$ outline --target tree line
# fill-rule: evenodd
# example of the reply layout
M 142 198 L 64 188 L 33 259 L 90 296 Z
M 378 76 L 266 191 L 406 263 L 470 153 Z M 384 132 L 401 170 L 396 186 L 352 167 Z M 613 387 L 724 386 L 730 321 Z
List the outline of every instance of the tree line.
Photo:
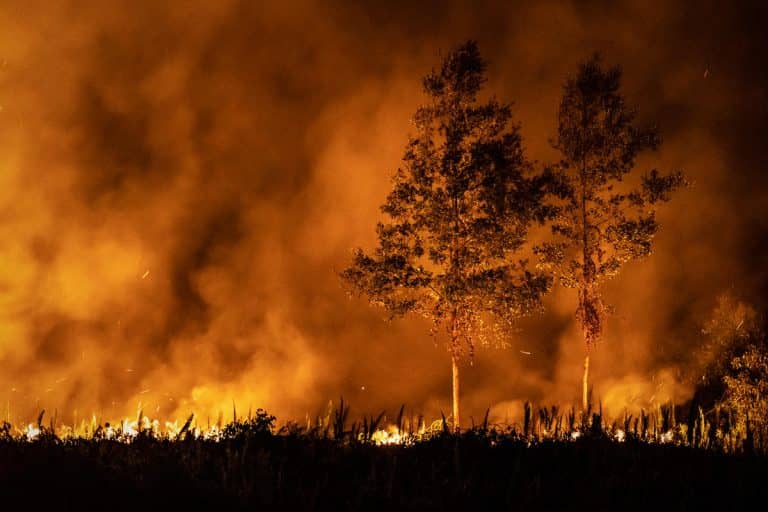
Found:
M 356 249 L 351 263 L 340 275 L 351 291 L 384 308 L 391 317 L 416 314 L 431 320 L 431 335 L 445 339 L 452 367 L 452 423 L 457 430 L 460 426 L 460 359 L 472 356 L 476 346 L 499 340 L 506 326 L 542 308 L 542 299 L 556 284 L 575 290 L 579 304 L 574 314 L 583 335 L 585 353 L 581 404 L 587 409 L 589 397 L 589 355 L 601 338 L 609 306 L 603 299 L 602 283 L 618 274 L 625 263 L 648 256 L 659 227 L 655 215 L 658 204 L 669 200 L 673 191 L 686 184 L 682 171 L 665 173 L 650 169 L 632 186 L 624 180 L 636 170 L 637 155 L 660 147 L 658 130 L 638 126 L 635 109 L 627 105 L 620 92 L 621 68 L 606 66 L 597 55 L 580 64 L 575 75 L 566 79 L 557 119 L 557 134 L 552 143 L 561 160 L 544 165 L 536 165 L 525 155 L 519 123 L 513 122 L 511 105 L 493 98 L 482 102 L 478 96 L 485 83 L 487 65 L 473 40 L 450 51 L 439 68 L 426 75 L 422 82 L 427 101 L 417 109 L 413 119 L 417 132 L 408 139 L 401 165 L 392 175 L 392 188 L 381 207 L 384 217 L 376 226 L 378 245 L 371 251 Z M 529 232 L 538 225 L 549 229 L 549 237 L 533 244 Z

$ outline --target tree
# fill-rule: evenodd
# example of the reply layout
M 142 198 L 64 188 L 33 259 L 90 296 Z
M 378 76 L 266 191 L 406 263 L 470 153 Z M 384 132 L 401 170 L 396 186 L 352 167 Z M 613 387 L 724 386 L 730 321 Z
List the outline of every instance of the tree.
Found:
M 733 375 L 731 362 L 744 355 L 750 346 L 758 345 L 764 337 L 760 323 L 760 315 L 752 306 L 730 293 L 724 293 L 719 296 L 716 305 L 707 321 L 702 325 L 701 336 L 697 344 L 697 349 L 694 353 L 693 370 L 691 374 L 696 388 L 693 399 L 699 406 L 709 409 L 722 399 L 726 389 L 726 375 Z
M 553 238 L 536 248 L 543 267 L 552 271 L 562 285 L 578 290 L 578 303 L 576 317 L 582 331 L 585 347 L 582 399 L 584 409 L 588 407 L 589 358 L 591 350 L 601 337 L 606 313 L 611 310 L 603 300 L 601 286 L 604 281 L 616 275 L 625 263 L 648 256 L 651 252 L 652 240 L 660 228 L 655 216 L 656 203 L 669 201 L 671 191 L 686 183 L 681 171 L 663 175 L 654 169 L 642 177 L 639 187 L 631 188 L 623 181 L 634 170 L 637 155 L 648 150 L 655 150 L 661 142 L 656 129 L 641 129 L 635 125 L 636 110 L 628 107 L 619 92 L 621 71 L 618 67 L 604 68 L 598 55 L 580 65 L 577 75 L 566 80 L 558 117 L 558 134 L 553 146 L 562 154 L 562 160 L 552 167 L 552 190 L 558 198 L 559 211 L 552 225 Z
M 511 321 L 540 307 L 541 296 L 549 289 L 550 279 L 542 273 L 528 270 L 524 260 L 513 261 L 513 257 L 525 246 L 528 230 L 533 222 L 545 220 L 548 210 L 543 204 L 544 178 L 533 173 L 531 164 L 525 158 L 518 126 L 511 123 L 511 107 L 494 99 L 481 104 L 476 96 L 485 82 L 486 67 L 475 42 L 469 41 L 451 52 L 445 59 L 439 71 L 433 71 L 423 79 L 423 88 L 430 101 L 416 110 L 414 118 L 417 134 L 407 143 L 402 166 L 393 175 L 393 187 L 381 208 L 388 220 L 377 224 L 378 246 L 371 256 L 357 248 L 351 265 L 340 274 L 355 292 L 367 296 L 371 303 L 385 308 L 393 318 L 410 312 L 432 320 L 431 335 L 445 334 L 452 365 L 453 428 L 460 428 L 459 387 L 459 361 L 463 355 L 472 355 L 476 342 L 489 342 L 488 329 Z
M 722 404 L 731 408 L 736 414 L 738 425 L 744 428 L 749 436 L 751 430 L 756 427 L 761 431 L 765 431 L 768 426 L 768 344 L 763 336 L 759 343 L 751 344 L 743 354 L 734 358 L 730 363 L 731 373 L 725 376 L 725 392 Z
M 699 406 L 709 409 L 724 400 L 728 386 L 727 382 L 730 378 L 732 385 L 738 373 L 734 364 L 742 365 L 750 359 L 757 360 L 746 355 L 765 344 L 766 337 L 762 323 L 762 317 L 754 307 L 728 292 L 718 296 L 716 305 L 707 321 L 703 324 L 692 363 L 691 375 L 695 389 L 693 400 Z
M 768 427 L 768 341 L 764 315 L 748 304 L 730 294 L 723 294 L 719 298 L 710 318 L 704 323 L 692 366 L 695 388 L 693 403 L 708 413 L 713 420 L 717 422 L 717 410 L 729 411 L 729 428 L 737 428 L 750 443 L 750 436 L 756 432 L 765 432 Z

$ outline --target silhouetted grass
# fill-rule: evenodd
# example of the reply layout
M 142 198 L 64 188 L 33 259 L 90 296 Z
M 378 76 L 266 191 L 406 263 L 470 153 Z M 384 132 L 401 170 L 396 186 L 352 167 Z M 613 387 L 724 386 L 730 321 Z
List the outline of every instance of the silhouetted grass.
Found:
M 261 410 L 205 434 L 196 428 L 191 416 L 174 435 L 157 431 L 148 420 L 139 419 L 132 434 L 98 424 L 87 436 L 58 436 L 54 419 L 46 427 L 42 413 L 35 425 L 37 432 L 31 440 L 4 423 L 0 429 L 0 487 L 4 504 L 24 503 L 27 509 L 72 510 L 158 508 L 167 506 L 174 510 L 205 506 L 217 510 L 480 510 L 489 508 L 511 510 L 621 509 L 626 510 L 731 510 L 755 500 L 765 504 L 768 459 L 761 454 L 763 435 L 741 435 L 723 410 L 709 418 L 701 411 L 689 412 L 684 423 L 678 423 L 674 406 L 610 422 L 598 411 L 577 412 L 526 405 L 522 425 L 504 426 L 489 424 L 488 419 L 457 435 L 443 421 L 427 427 L 421 419 L 405 418 L 402 408 L 392 429 L 402 443 L 380 447 L 374 443 L 385 416 L 369 417 L 350 423 L 348 406 L 342 402 L 336 410 L 308 425 L 289 423 L 276 430 L 274 417 Z

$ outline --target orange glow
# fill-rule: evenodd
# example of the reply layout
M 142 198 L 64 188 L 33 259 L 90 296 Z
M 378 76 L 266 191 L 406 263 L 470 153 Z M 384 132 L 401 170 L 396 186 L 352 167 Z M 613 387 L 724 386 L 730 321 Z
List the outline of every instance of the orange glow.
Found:
M 24 426 L 42 410 L 55 411 L 74 436 L 110 420 L 109 435 L 135 436 L 140 428 L 157 428 L 175 436 L 193 412 L 196 432 L 216 437 L 222 418 L 262 407 L 282 420 L 324 415 L 324 405 L 342 395 L 359 415 L 406 408 L 431 419 L 450 409 L 450 367 L 418 318 L 389 323 L 363 301 L 348 299 L 335 273 L 347 264 L 352 246 L 371 247 L 379 210 L 412 129 L 410 118 L 422 100 L 419 78 L 439 63 L 441 50 L 474 36 L 489 64 L 488 92 L 513 103 L 530 158 L 544 163 L 555 157 L 550 146 L 563 79 L 593 50 L 604 49 L 607 61 L 624 65 L 627 97 L 650 119 L 659 121 L 665 140 L 662 151 L 638 167 L 686 168 L 696 185 L 660 214 L 662 229 L 653 255 L 609 284 L 608 299 L 617 306 L 593 365 L 594 396 L 612 416 L 688 399 L 692 390 L 684 372 L 703 320 L 720 292 L 732 287 L 758 298 L 767 279 L 754 261 L 765 209 L 762 156 L 749 153 L 758 132 L 763 85 L 754 82 L 749 44 L 712 37 L 730 18 L 693 24 L 681 7 L 636 2 L 590 14 L 564 2 L 505 3 L 478 13 L 451 1 L 438 16 L 425 5 L 393 13 L 309 2 L 192 1 L 169 7 L 157 2 L 122 1 L 73 6 L 70 1 L 2 3 L 0 18 L 0 417 Z M 481 418 L 490 407 L 490 422 L 519 422 L 523 401 L 568 404 L 577 401 L 582 356 L 571 294 L 557 288 L 546 300 L 546 313 L 523 321 L 507 348 L 479 352 L 463 373 L 464 417 Z M 382 444 L 406 442 L 399 431 L 384 427 L 375 439 Z M 23 431 L 29 438 L 41 434 L 32 424 Z M 137 423 L 138 403 L 148 416 Z

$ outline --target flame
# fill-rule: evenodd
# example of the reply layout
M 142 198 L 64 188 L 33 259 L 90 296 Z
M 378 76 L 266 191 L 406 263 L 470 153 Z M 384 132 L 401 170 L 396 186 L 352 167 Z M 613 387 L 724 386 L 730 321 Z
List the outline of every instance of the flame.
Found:
M 40 436 L 40 430 L 39 426 L 32 424 L 28 424 L 24 432 L 27 440 L 33 440 Z
M 224 426 L 221 420 L 206 427 L 200 426 L 194 416 L 189 417 L 183 422 L 179 419 L 162 422 L 140 414 L 134 418 L 126 417 L 115 424 L 99 422 L 94 414 L 89 420 L 81 420 L 80 425 L 56 425 L 54 419 L 49 429 L 38 422 L 28 424 L 22 429 L 12 429 L 9 423 L 4 423 L 5 435 L 12 432 L 11 436 L 18 442 L 38 442 L 44 439 L 56 438 L 62 440 L 109 441 L 130 444 L 144 436 L 152 439 L 171 442 L 192 439 L 218 442 L 244 431 L 241 427 L 248 427 L 250 419 L 234 417 L 233 422 Z M 523 443 L 527 446 L 533 446 L 544 441 L 567 442 L 580 442 L 584 438 L 592 438 L 597 427 L 597 437 L 618 443 L 623 443 L 630 439 L 648 444 L 691 446 L 686 440 L 689 426 L 679 423 L 664 431 L 654 429 L 638 431 L 636 423 L 634 431 L 609 426 L 611 422 L 603 421 L 599 424 L 575 424 L 571 426 L 572 430 L 545 427 L 540 424 L 522 432 L 518 423 L 496 424 L 474 427 L 466 433 L 486 439 L 491 447 L 496 446 L 505 439 Z M 431 423 L 420 422 L 418 429 L 400 427 L 396 424 L 390 424 L 371 433 L 360 433 L 353 442 L 383 447 L 390 446 L 411 447 L 447 433 L 443 420 L 436 420 Z M 724 431 L 718 428 L 716 432 L 717 440 L 736 452 L 743 437 L 742 431 Z M 322 420 L 317 426 L 307 425 L 305 430 L 299 430 L 311 439 L 323 424 Z M 283 431 L 289 431 L 284 427 L 276 431 L 271 429 L 272 434 L 279 437 Z M 344 435 L 337 441 L 344 444 L 353 440 Z M 296 425 L 290 422 L 285 426 Z M 707 423 L 702 428 L 708 429 Z
M 136 429 L 137 425 L 137 421 L 132 421 L 125 419 L 121 424 L 121 431 L 122 435 L 132 439 L 138 434 L 138 430 Z
M 179 420 L 178 419 L 172 422 L 166 421 L 165 424 L 165 430 L 169 437 L 174 438 L 178 438 L 179 435 L 182 428 L 182 425 L 179 424 Z
M 409 441 L 412 441 L 412 437 L 404 433 L 401 433 L 398 427 L 394 425 L 391 425 L 385 429 L 376 430 L 371 437 L 371 439 L 377 446 L 388 445 L 392 445 L 409 444 Z

